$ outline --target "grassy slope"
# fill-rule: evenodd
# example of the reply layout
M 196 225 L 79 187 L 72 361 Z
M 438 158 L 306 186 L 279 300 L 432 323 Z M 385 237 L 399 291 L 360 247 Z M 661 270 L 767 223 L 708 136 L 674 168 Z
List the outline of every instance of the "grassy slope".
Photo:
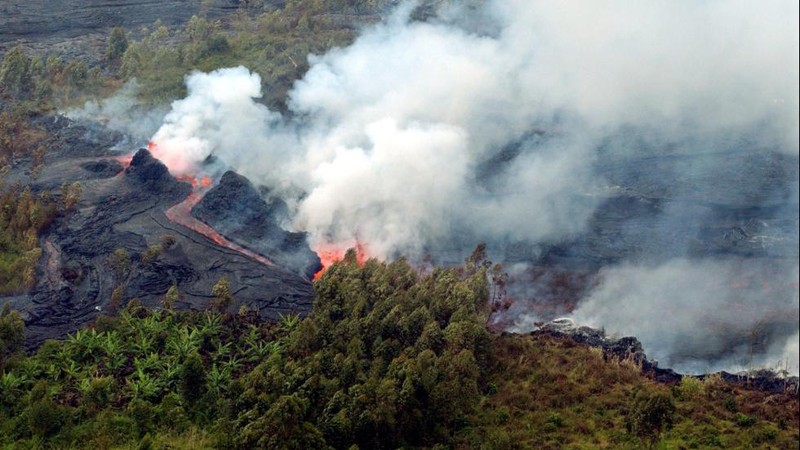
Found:
M 674 427 L 664 432 L 656 448 L 797 448 L 800 437 L 798 433 L 798 399 L 796 393 L 775 394 L 745 389 L 722 382 L 718 377 L 711 377 L 703 382 L 686 378 L 680 385 L 666 386 L 646 378 L 635 365 L 628 361 L 605 360 L 601 350 L 579 345 L 567 337 L 502 335 L 495 337 L 493 345 L 495 365 L 492 371 L 492 381 L 497 387 L 496 394 L 485 397 L 476 416 L 478 425 L 461 433 L 457 440 L 466 448 L 640 448 L 647 443 L 628 433 L 625 424 L 625 417 L 631 409 L 635 395 L 662 392 L 674 397 L 677 410 Z

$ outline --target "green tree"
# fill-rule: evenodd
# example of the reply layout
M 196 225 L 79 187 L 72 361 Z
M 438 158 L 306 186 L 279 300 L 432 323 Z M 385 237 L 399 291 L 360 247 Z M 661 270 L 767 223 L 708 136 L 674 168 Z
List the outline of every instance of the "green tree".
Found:
M 235 301 L 231 293 L 229 282 L 227 277 L 221 277 L 218 281 L 212 288 L 212 294 L 215 298 L 214 304 L 213 306 L 221 312 L 226 310 Z
M 106 57 L 111 64 L 119 64 L 123 56 L 129 45 L 127 34 L 124 28 L 120 27 L 114 27 L 111 32 L 109 38 L 106 53 Z
M 0 70 L 0 89 L 7 95 L 14 97 L 26 97 L 31 91 L 33 86 L 30 71 L 31 61 L 24 53 L 20 46 L 16 46 L 5 54 Z
M 2 368 L 4 360 L 9 356 L 23 351 L 24 341 L 24 322 L 17 311 L 11 310 L 10 306 L 7 302 L 0 313 L 0 368 Z
M 165 310 L 169 311 L 173 310 L 174 306 L 179 299 L 180 295 L 179 291 L 176 285 L 172 285 L 168 290 L 162 300 L 162 306 Z
M 676 409 L 672 396 L 667 393 L 662 392 L 658 392 L 654 394 L 641 394 L 635 399 L 633 407 L 631 411 L 626 418 L 626 427 L 629 432 L 647 440 L 651 448 L 655 443 L 664 429 L 670 429 L 673 425 Z
M 181 394 L 184 398 L 191 402 L 197 401 L 205 392 L 205 388 L 206 372 L 204 368 L 199 354 L 195 352 L 190 355 L 183 364 L 180 374 L 179 387 Z

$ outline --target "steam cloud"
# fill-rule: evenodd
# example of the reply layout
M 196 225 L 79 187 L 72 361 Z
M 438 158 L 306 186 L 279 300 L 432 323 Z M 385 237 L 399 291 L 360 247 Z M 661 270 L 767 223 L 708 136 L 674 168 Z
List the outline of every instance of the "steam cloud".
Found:
M 384 23 L 370 28 L 351 45 L 310 59 L 311 68 L 289 93 L 290 116 L 284 117 L 259 104 L 260 78 L 242 67 L 187 76 L 188 97 L 175 102 L 154 137 L 159 155 L 174 172 L 195 170 L 210 154 L 289 201 L 297 229 L 308 231 L 314 244 L 350 245 L 363 241 L 373 256 L 441 254 L 484 240 L 507 253 L 526 247 L 522 260 L 532 260 L 549 245 L 577 238 L 609 195 L 624 188 L 629 196 L 668 199 L 647 222 L 625 222 L 618 236 L 644 244 L 621 254 L 603 274 L 603 283 L 576 309 L 574 317 L 612 332 L 637 334 L 656 357 L 689 370 L 740 366 L 747 345 L 740 337 L 776 315 L 798 316 L 797 249 L 798 61 L 798 3 L 789 1 L 567 2 L 500 0 L 447 5 L 426 22 L 408 20 L 412 5 L 403 5 Z M 770 259 L 708 259 L 686 237 L 705 226 L 718 203 L 734 209 L 767 206 L 779 210 L 759 233 L 776 224 L 790 230 L 771 237 L 760 256 Z M 770 329 L 758 363 L 772 361 L 794 352 L 793 371 L 797 372 L 798 322 Z M 742 275 L 784 283 L 782 289 L 734 289 L 730 286 Z

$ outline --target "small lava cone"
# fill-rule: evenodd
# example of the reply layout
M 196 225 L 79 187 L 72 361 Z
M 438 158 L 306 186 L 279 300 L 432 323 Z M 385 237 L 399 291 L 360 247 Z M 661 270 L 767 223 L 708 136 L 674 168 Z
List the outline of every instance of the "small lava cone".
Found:
M 208 192 L 192 210 L 192 215 L 210 226 L 231 240 L 264 255 L 276 264 L 310 279 L 321 267 L 319 257 L 309 248 L 305 233 L 291 232 L 284 230 L 279 224 L 288 218 L 286 204 L 278 198 L 267 202 L 248 179 L 229 170 L 222 177 L 217 185 Z
M 140 183 L 142 187 L 151 191 L 157 191 L 162 189 L 166 186 L 177 182 L 170 174 L 166 166 L 160 161 L 153 157 L 151 153 L 147 150 L 142 148 L 134 155 L 128 167 L 125 171 L 126 178 L 132 181 Z

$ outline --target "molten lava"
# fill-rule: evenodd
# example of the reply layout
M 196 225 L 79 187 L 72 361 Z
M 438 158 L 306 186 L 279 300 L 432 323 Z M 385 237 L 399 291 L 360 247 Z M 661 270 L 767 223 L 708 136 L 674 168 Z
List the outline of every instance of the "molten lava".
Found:
M 170 152 L 164 151 L 156 142 L 148 141 L 147 148 L 155 158 L 159 160 L 166 165 L 172 175 L 183 176 L 197 171 L 198 167 L 192 162 L 182 157 L 181 153 L 175 152 Z
M 122 165 L 124 169 L 127 169 L 130 165 L 133 158 L 133 154 L 127 154 L 129 155 L 125 155 L 116 157 L 116 160 Z M 120 176 L 122 173 L 124 172 L 120 172 Z
M 192 208 L 199 202 L 211 186 L 211 179 L 208 177 L 203 177 L 198 180 L 192 177 L 191 180 L 181 180 L 190 182 L 195 188 L 184 201 L 168 209 L 165 214 L 169 220 L 194 231 L 208 238 L 219 245 L 239 253 L 265 265 L 272 266 L 273 264 L 269 259 L 244 247 L 230 241 L 208 225 L 195 218 L 191 213 Z
M 314 274 L 314 281 L 320 278 L 329 266 L 330 266 L 334 263 L 343 259 L 348 249 L 347 246 L 332 244 L 322 244 L 317 246 L 313 249 L 320 259 L 322 267 L 318 272 Z M 362 267 L 368 258 L 368 256 L 365 245 L 358 241 L 356 241 L 354 247 L 351 247 L 355 250 L 357 263 Z
M 151 140 L 147 145 L 147 149 L 158 159 L 167 166 L 169 170 L 178 180 L 191 184 L 193 190 L 184 201 L 168 209 L 165 213 L 166 217 L 171 221 L 196 232 L 208 238 L 218 245 L 234 251 L 265 265 L 271 266 L 275 265 L 269 259 L 238 244 L 231 242 L 213 228 L 192 216 L 191 210 L 203 197 L 213 184 L 212 178 L 208 176 L 195 176 L 186 172 L 191 167 L 187 161 L 180 160 L 174 155 L 170 156 L 158 151 L 158 145 Z M 129 165 L 131 157 L 126 157 Z

